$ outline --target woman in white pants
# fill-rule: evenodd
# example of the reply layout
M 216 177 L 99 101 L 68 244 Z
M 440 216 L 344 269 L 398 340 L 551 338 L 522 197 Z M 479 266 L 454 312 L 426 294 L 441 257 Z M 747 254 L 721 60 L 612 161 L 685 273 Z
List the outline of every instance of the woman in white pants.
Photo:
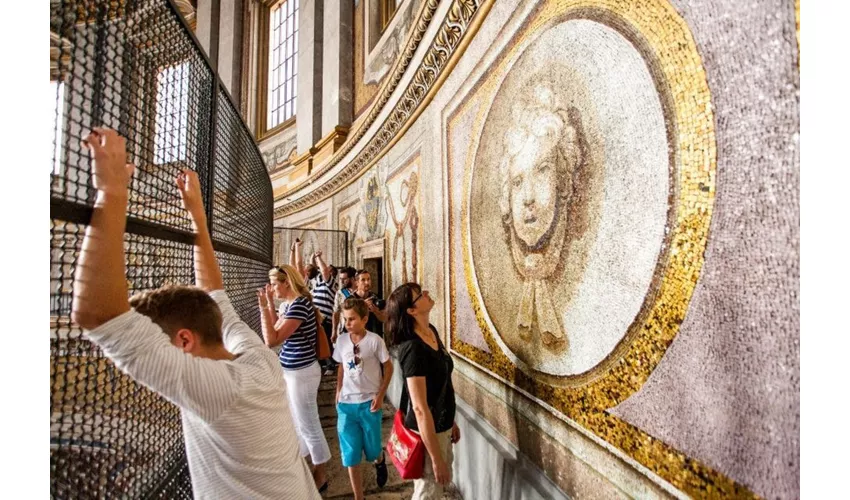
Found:
M 325 464 L 332 457 L 321 426 L 318 412 L 317 395 L 322 373 L 316 357 L 317 327 L 317 313 L 312 301 L 312 297 L 301 276 L 293 266 L 285 265 L 269 270 L 270 284 L 259 294 L 264 339 L 268 346 L 274 347 L 283 343 L 279 357 L 287 387 L 290 408 L 298 437 L 302 457 L 309 455 L 314 466 L 313 476 L 320 493 L 326 490 L 328 485 Z M 287 304 L 279 316 L 274 309 L 274 297 L 284 300 Z

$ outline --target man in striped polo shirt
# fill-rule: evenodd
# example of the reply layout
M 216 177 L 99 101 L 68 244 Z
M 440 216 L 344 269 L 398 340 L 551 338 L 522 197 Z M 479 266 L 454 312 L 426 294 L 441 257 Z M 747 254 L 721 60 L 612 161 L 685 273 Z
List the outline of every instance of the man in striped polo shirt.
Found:
M 319 269 L 319 273 L 313 281 L 312 288 L 313 301 L 315 305 L 321 313 L 323 317 L 322 325 L 331 347 L 331 353 L 333 353 L 333 346 L 331 339 L 333 332 L 332 320 L 334 309 L 334 301 L 337 290 L 337 282 L 336 277 L 337 271 L 334 267 L 325 263 L 322 257 L 322 251 L 316 251 L 313 255 L 311 259 Z M 333 375 L 336 371 L 336 364 L 332 356 L 323 362 L 325 375 Z
M 275 355 L 237 315 L 224 290 L 223 281 L 208 229 L 198 176 L 187 169 L 177 179 L 178 189 L 195 231 L 194 265 L 197 287 L 171 286 L 137 295 L 128 301 L 123 240 L 126 225 L 129 183 L 134 169 L 126 163 L 125 140 L 112 129 L 95 129 L 83 143 L 93 158 L 92 179 L 97 195 L 91 221 L 86 230 L 75 275 L 72 319 L 118 368 L 180 407 L 188 462 L 194 498 L 320 499 L 307 463 L 301 458 L 292 420 L 286 401 L 284 380 Z

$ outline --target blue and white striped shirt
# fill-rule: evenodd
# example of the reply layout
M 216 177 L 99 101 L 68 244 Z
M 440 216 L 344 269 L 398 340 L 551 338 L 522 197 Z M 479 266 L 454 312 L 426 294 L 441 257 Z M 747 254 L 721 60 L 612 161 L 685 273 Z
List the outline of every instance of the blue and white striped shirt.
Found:
M 317 329 L 315 311 L 309 300 L 304 297 L 298 297 L 287 306 L 284 318 L 289 319 L 298 319 L 303 321 L 296 330 L 284 343 L 279 355 L 280 363 L 284 369 L 296 370 L 309 366 L 317 360 L 316 355 Z
M 337 280 L 332 276 L 328 282 L 325 282 L 321 273 L 315 278 L 312 290 L 313 299 L 316 306 L 325 318 L 330 319 L 333 314 L 333 309 L 335 296 L 337 289 Z

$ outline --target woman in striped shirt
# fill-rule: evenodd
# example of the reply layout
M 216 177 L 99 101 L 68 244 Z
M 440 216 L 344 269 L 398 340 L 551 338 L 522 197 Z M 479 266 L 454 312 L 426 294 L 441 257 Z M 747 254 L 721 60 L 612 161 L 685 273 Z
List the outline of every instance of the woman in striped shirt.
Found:
M 279 357 L 287 387 L 290 408 L 298 437 L 302 457 L 309 455 L 314 466 L 313 476 L 319 491 L 323 492 L 327 487 L 325 464 L 331 456 L 321 425 L 318 412 L 317 397 L 321 374 L 316 355 L 317 331 L 317 316 L 312 297 L 299 272 L 293 266 L 286 265 L 269 270 L 270 283 L 266 288 L 267 300 L 261 310 L 264 340 L 270 348 L 283 344 Z M 280 316 L 274 309 L 274 296 L 288 303 Z

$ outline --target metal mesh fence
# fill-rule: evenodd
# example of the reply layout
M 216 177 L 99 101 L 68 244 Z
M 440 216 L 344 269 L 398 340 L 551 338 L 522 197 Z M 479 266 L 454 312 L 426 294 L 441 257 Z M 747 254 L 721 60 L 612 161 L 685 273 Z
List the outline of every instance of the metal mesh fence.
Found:
M 126 137 L 131 160 L 138 166 L 132 182 L 125 244 L 128 286 L 132 294 L 170 284 L 194 283 L 190 223 L 181 206 L 173 180 L 182 168 L 191 168 L 200 174 L 213 240 L 231 300 L 243 319 L 259 332 L 259 321 L 254 290 L 266 283 L 272 255 L 272 189 L 259 152 L 233 104 L 171 1 L 159 0 L 51 0 L 51 97 L 54 101 L 54 147 L 51 165 L 51 230 L 50 296 L 51 402 L 50 458 L 51 498 L 192 498 L 178 409 L 117 370 L 70 319 L 75 267 L 94 199 L 89 158 L 80 145 L 81 138 L 94 126 L 113 127 Z
M 313 253 L 320 250 L 326 263 L 339 267 L 348 266 L 351 258 L 348 232 L 340 230 L 331 230 L 300 228 L 274 228 L 273 259 L 276 264 L 288 264 L 291 245 L 299 238 L 303 243 L 301 248 L 303 261 L 308 264 Z

